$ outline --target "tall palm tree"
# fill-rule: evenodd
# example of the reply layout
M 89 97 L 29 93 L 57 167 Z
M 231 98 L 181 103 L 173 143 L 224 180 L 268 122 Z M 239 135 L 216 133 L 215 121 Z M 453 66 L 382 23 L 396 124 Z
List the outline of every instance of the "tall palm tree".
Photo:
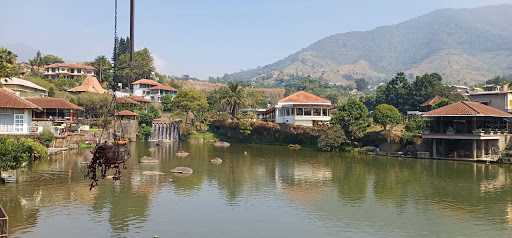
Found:
M 247 100 L 247 98 L 246 89 L 239 83 L 232 83 L 230 82 L 227 87 L 227 89 L 226 93 L 222 99 L 221 98 L 221 103 L 226 106 L 230 113 L 232 117 L 235 117 L 238 113 L 241 107 L 246 104 Z

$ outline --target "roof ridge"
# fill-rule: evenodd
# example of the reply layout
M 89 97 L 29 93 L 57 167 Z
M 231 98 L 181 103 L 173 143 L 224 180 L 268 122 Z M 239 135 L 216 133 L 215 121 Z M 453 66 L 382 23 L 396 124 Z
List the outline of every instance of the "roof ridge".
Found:
M 465 105 L 475 112 L 477 114 L 481 114 L 480 112 L 468 103 L 469 102 L 471 101 L 462 101 L 461 103 L 465 104 Z

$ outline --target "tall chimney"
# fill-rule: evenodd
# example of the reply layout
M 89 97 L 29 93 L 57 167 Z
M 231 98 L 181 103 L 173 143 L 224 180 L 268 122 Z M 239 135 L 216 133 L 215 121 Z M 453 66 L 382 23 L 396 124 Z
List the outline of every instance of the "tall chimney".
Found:
M 134 48 L 135 37 L 134 36 L 134 31 L 135 25 L 134 27 L 135 21 L 135 0 L 131 0 L 130 3 L 130 43 L 130 62 L 133 62 Z

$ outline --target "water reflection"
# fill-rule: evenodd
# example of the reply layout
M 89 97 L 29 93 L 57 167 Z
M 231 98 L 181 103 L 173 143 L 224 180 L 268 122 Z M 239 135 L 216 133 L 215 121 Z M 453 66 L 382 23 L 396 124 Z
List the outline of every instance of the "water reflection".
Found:
M 0 187 L 0 202 L 9 215 L 10 231 L 16 237 L 46 237 L 70 234 L 77 238 L 90 236 L 91 229 L 95 229 L 99 237 L 150 237 L 160 232 L 186 235 L 190 237 L 202 237 L 215 234 L 227 237 L 274 235 L 305 237 L 313 236 L 334 237 L 341 232 L 360 237 L 413 237 L 418 234 L 429 236 L 475 236 L 504 237 L 510 235 L 512 203 L 510 167 L 502 166 L 441 161 L 377 159 L 353 155 L 323 154 L 312 151 L 291 151 L 283 147 L 236 145 L 225 150 L 207 145 L 183 145 L 192 154 L 187 158 L 175 158 L 176 145 L 170 144 L 154 147 L 149 144 L 132 144 L 130 150 L 133 157 L 119 182 L 104 180 L 96 190 L 89 191 L 88 183 L 84 178 L 84 165 L 80 163 L 88 159 L 89 152 L 68 153 L 47 161 L 38 162 L 33 167 L 18 171 L 19 183 Z M 194 168 L 194 174 L 188 177 L 178 177 L 168 172 L 179 165 Z M 138 161 L 145 156 L 158 159 L 159 163 L 143 164 Z M 209 159 L 221 157 L 225 162 L 219 166 L 210 164 Z M 70 224 L 69 230 L 63 228 L 55 221 L 65 221 Z M 259 231 L 248 235 L 235 227 Z

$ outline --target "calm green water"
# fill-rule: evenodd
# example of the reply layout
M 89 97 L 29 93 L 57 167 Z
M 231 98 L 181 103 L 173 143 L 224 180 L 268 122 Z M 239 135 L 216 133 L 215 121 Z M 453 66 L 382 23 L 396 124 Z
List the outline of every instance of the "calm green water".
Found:
M 37 162 L 33 167 L 18 172 L 19 183 L 0 187 L 0 204 L 9 212 L 11 237 L 152 237 L 156 235 L 164 237 L 369 237 L 512 237 L 512 171 L 510 167 L 456 162 L 360 158 L 350 155 L 324 154 L 313 151 L 291 151 L 284 147 L 235 145 L 227 149 L 221 149 L 206 145 L 184 145 L 185 149 L 193 154 L 187 159 L 175 158 L 175 146 L 167 145 L 152 150 L 145 144 L 134 144 L 131 149 L 135 159 L 147 155 L 160 159 L 160 164 L 140 164 L 133 158 L 118 185 L 109 180 L 104 181 L 96 191 L 90 192 L 87 181 L 83 179 L 84 166 L 79 163 L 86 159 L 87 152 L 65 154 L 48 161 Z M 176 177 L 168 172 L 176 166 L 189 166 L 196 172 L 191 177 Z M 225 160 L 221 166 L 210 165 L 208 160 L 219 156 Z M 147 171 L 157 171 L 165 174 L 152 175 Z

